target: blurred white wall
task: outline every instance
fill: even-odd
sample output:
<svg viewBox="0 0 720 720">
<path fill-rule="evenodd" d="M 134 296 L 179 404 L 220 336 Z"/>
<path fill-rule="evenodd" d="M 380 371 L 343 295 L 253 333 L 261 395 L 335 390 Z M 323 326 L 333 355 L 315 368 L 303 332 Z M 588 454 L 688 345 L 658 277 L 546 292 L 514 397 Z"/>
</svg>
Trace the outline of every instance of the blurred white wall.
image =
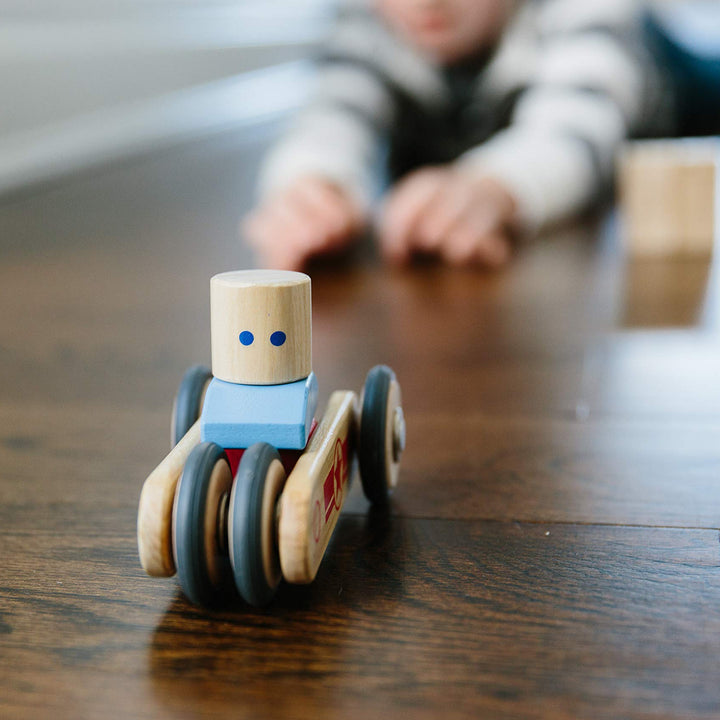
<svg viewBox="0 0 720 720">
<path fill-rule="evenodd" d="M 332 0 L 7 0 L 0 2 L 0 192 L 96 162 L 256 121 L 299 103 L 307 78 L 306 67 L 291 61 L 307 56 L 329 26 Z"/>
</svg>

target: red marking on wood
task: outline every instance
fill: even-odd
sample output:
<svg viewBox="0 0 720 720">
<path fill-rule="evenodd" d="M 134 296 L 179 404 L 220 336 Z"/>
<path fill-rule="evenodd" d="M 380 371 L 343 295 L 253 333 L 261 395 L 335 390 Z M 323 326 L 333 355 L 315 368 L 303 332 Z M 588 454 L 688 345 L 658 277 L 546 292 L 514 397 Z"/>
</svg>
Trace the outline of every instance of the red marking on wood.
<svg viewBox="0 0 720 720">
<path fill-rule="evenodd" d="M 327 523 L 334 509 L 339 510 L 342 504 L 343 487 L 345 483 L 348 473 L 348 464 L 347 460 L 348 446 L 347 438 L 344 442 L 339 439 L 336 442 L 333 460 L 333 463 L 324 482 L 323 487 L 325 510 L 325 522 Z"/>
</svg>

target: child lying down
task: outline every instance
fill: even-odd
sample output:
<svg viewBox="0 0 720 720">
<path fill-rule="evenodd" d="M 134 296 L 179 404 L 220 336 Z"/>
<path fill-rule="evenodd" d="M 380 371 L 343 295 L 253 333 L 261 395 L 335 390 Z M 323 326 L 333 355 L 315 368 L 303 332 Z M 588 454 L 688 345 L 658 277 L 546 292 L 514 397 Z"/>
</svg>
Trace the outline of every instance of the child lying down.
<svg viewBox="0 0 720 720">
<path fill-rule="evenodd" d="M 336 30 L 323 51 L 314 94 L 289 131 L 270 152 L 261 171 L 259 204 L 244 221 L 244 232 L 266 266 L 300 270 L 310 258 L 347 247 L 374 220 L 382 253 L 391 263 L 406 263 L 416 253 L 430 253 L 451 264 L 503 265 L 511 257 L 512 237 L 569 218 L 591 205 L 611 180 L 615 152 L 624 138 L 656 124 L 661 100 L 659 75 L 640 41 L 637 0 L 356 0 L 343 4 Z M 384 161 L 391 183 L 374 214 L 373 200 Z"/>
</svg>

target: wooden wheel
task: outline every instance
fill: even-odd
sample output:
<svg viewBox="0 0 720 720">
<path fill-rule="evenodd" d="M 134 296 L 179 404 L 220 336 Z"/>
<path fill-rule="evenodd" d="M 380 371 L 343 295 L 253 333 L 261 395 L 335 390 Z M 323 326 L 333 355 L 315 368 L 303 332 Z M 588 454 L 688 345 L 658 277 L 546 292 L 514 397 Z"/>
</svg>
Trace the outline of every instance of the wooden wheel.
<svg viewBox="0 0 720 720">
<path fill-rule="evenodd" d="M 378 365 L 369 372 L 364 386 L 361 413 L 358 452 L 361 480 L 365 496 L 374 504 L 382 504 L 387 502 L 390 490 L 396 486 L 398 479 L 400 458 L 405 446 L 405 423 L 401 403 L 400 387 L 392 370 L 386 366 Z"/>
<path fill-rule="evenodd" d="M 173 546 L 179 581 L 186 596 L 195 604 L 209 606 L 216 604 L 227 586 L 230 573 L 227 555 L 227 535 L 226 531 L 227 503 L 232 483 L 230 468 L 224 449 L 214 443 L 205 442 L 197 446 L 189 456 L 178 485 L 173 512 Z"/>
<path fill-rule="evenodd" d="M 203 401 L 207 386 L 213 376 L 209 368 L 201 365 L 196 365 L 187 370 L 178 389 L 173 408 L 171 426 L 171 447 L 175 447 L 201 415 Z"/>
<path fill-rule="evenodd" d="M 256 443 L 246 450 L 239 465 L 232 491 L 229 512 L 229 551 L 236 587 L 244 599 L 251 605 L 262 606 L 270 602 L 282 578 L 278 547 L 277 504 L 286 480 L 286 475 L 277 450 L 267 443 Z"/>
</svg>

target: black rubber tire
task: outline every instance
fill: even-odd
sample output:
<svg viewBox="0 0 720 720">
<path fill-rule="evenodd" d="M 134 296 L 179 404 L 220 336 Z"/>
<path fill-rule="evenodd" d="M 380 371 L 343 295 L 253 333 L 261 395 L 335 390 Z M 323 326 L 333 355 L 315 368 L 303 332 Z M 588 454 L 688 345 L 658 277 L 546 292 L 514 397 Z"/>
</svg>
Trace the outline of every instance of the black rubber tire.
<svg viewBox="0 0 720 720">
<path fill-rule="evenodd" d="M 388 436 L 387 419 L 391 384 L 395 377 L 394 372 L 388 366 L 378 365 L 371 369 L 366 378 L 363 393 L 358 450 L 358 457 L 361 481 L 365 496 L 373 504 L 382 505 L 388 503 L 390 487 L 390 470 L 387 464 L 387 441 Z"/>
<path fill-rule="evenodd" d="M 275 517 L 276 503 L 286 479 L 278 451 L 270 444 L 259 442 L 248 448 L 244 453 L 235 476 L 229 509 L 229 541 L 230 559 L 236 587 L 243 599 L 251 605 L 259 607 L 267 605 L 272 599 L 282 578 L 279 563 Z M 269 506 L 263 510 L 265 491 L 267 482 L 274 482 L 273 496 Z M 272 577 L 268 578 L 266 566 L 272 567 Z M 265 552 L 262 546 L 265 538 Z"/>
<path fill-rule="evenodd" d="M 210 369 L 202 365 L 196 365 L 189 368 L 184 375 L 179 387 L 174 403 L 171 430 L 172 434 L 171 441 L 173 447 L 180 441 L 200 416 L 202 402 L 206 385 L 213 376 Z"/>
<path fill-rule="evenodd" d="M 217 605 L 229 586 L 230 566 L 226 552 L 222 552 L 217 548 L 228 544 L 217 537 L 218 547 L 212 548 L 208 545 L 205 525 L 206 511 L 210 500 L 211 480 L 217 463 L 227 463 L 226 493 L 230 492 L 232 480 L 228 460 L 224 450 L 216 443 L 206 442 L 195 447 L 187 459 L 177 490 L 173 514 L 173 545 L 179 581 L 184 593 L 194 604 L 210 607 Z M 219 505 L 215 508 L 219 516 L 216 528 L 226 525 L 219 518 L 221 509 Z M 211 553 L 215 564 L 214 573 L 208 560 Z"/>
</svg>

